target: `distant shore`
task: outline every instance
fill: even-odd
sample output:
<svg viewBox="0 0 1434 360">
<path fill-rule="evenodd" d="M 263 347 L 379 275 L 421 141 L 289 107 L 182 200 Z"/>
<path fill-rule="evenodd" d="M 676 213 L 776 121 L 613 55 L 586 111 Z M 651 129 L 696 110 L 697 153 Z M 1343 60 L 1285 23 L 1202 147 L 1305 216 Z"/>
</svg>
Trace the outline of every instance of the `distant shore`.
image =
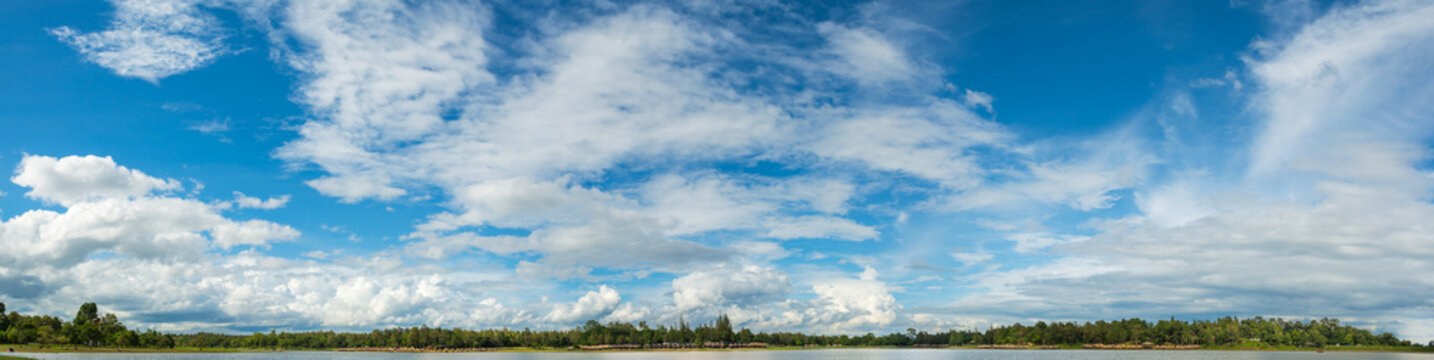
<svg viewBox="0 0 1434 360">
<path fill-rule="evenodd" d="M 23 359 L 24 353 L 258 353 L 267 353 L 293 351 L 379 352 L 426 353 L 526 352 L 578 352 L 591 353 L 614 352 L 686 352 L 709 351 L 780 351 L 803 350 L 876 349 L 976 350 L 1083 350 L 1106 351 L 1261 351 L 1284 352 L 1361 352 L 1384 353 L 1432 353 L 1434 349 L 1422 347 L 1357 346 L 1339 347 L 1306 347 L 1274 346 L 1262 344 L 1253 346 L 1247 344 L 1215 347 L 1163 346 L 1142 347 L 1134 344 L 1106 345 L 1093 344 L 1089 345 L 1017 345 L 983 346 L 972 345 L 958 346 L 778 346 L 734 348 L 619 348 L 598 350 L 574 348 L 542 348 L 520 347 L 448 349 L 398 348 L 345 348 L 323 349 L 225 348 L 187 348 L 183 347 L 163 349 L 65 346 L 0 345 L 0 351 L 14 349 L 14 353 L 0 353 L 0 360 Z"/>
<path fill-rule="evenodd" d="M 222 353 L 245 352 L 276 352 L 271 349 L 245 349 L 211 348 L 179 347 L 173 348 L 154 348 L 132 347 L 119 348 L 115 347 L 88 347 L 81 345 L 0 345 L 0 356 L 11 354 L 36 353 Z"/>
</svg>

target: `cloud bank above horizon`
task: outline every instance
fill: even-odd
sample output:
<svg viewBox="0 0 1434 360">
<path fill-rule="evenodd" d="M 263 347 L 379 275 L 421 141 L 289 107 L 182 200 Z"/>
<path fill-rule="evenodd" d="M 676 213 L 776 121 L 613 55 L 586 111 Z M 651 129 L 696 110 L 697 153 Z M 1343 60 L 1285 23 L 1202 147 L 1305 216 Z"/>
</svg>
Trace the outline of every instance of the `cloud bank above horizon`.
<svg viewBox="0 0 1434 360">
<path fill-rule="evenodd" d="M 757 1 L 632 2 L 527 6 L 498 1 L 113 0 L 106 12 L 70 14 L 90 24 L 46 24 L 35 35 L 98 81 L 85 93 L 128 92 L 169 121 L 106 121 L 102 110 L 40 109 L 23 113 L 114 122 L 91 129 L 61 122 L 74 139 L 19 141 L 35 125 L 17 126 L 16 145 L 0 157 L 16 167 L 0 198 L 0 299 L 13 309 L 61 314 L 89 300 L 133 323 L 165 330 L 366 329 L 391 326 L 564 328 L 588 320 L 669 323 L 728 315 L 740 327 L 831 333 L 962 328 L 1035 320 L 1240 316 L 1335 317 L 1420 341 L 1434 340 L 1434 240 L 1430 141 L 1434 139 L 1433 4 L 1417 1 L 1368 1 L 1346 4 L 1281 1 L 1199 10 L 1213 22 L 1248 16 L 1251 33 L 1217 34 L 1159 15 L 1197 10 L 1138 5 L 1123 17 L 1157 30 L 1127 38 L 1084 37 L 1032 59 L 1043 43 L 1022 42 L 981 12 L 1040 17 L 990 6 L 882 3 L 805 7 Z M 172 135 L 141 141 L 103 132 L 105 125 Z M 1147 80 L 1090 72 L 1104 65 L 1150 74 Z M 250 98 L 276 98 L 261 111 L 227 106 Z M 1109 99 L 1135 92 L 1118 110 Z M 112 116 L 147 116 L 130 109 Z"/>
</svg>

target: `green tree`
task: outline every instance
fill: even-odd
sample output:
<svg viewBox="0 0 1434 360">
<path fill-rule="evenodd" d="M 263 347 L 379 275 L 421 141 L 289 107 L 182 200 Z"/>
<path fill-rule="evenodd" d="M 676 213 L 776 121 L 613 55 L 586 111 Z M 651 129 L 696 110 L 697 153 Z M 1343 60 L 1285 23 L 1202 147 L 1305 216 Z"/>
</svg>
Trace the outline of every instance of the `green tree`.
<svg viewBox="0 0 1434 360">
<path fill-rule="evenodd" d="M 720 315 L 716 322 L 715 327 L 719 341 L 727 343 L 733 342 L 735 336 L 730 319 L 725 313 Z"/>
<path fill-rule="evenodd" d="M 105 338 L 102 328 L 97 306 L 94 302 L 90 302 L 82 304 L 71 325 L 66 327 L 62 332 L 66 334 L 71 342 L 77 344 L 82 344 L 93 347 Z"/>
<path fill-rule="evenodd" d="M 99 318 L 98 309 L 96 304 L 92 302 L 82 304 L 73 322 L 76 325 L 93 321 Z"/>
</svg>

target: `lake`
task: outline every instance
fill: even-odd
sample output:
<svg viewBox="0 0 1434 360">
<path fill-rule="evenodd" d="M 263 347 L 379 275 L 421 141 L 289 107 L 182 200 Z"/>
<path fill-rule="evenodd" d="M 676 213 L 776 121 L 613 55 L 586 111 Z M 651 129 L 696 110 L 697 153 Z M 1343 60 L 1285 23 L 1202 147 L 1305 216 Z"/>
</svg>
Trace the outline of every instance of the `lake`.
<svg viewBox="0 0 1434 360">
<path fill-rule="evenodd" d="M 1258 360 L 1305 360 L 1330 359 L 1391 360 L 1395 359 L 1434 360 L 1434 354 L 1366 353 L 1262 352 L 1214 351 L 1019 350 L 929 349 L 833 349 L 827 350 L 751 351 L 663 352 L 602 352 L 575 353 L 557 352 L 525 353 L 371 353 L 336 352 L 229 353 L 217 354 L 149 353 L 120 354 L 74 353 L 51 354 L 31 353 L 15 353 L 21 356 L 40 359 L 69 360 L 129 360 L 148 359 L 171 360 L 258 360 L 281 359 L 310 360 L 432 360 L 463 359 L 494 360 L 574 360 L 597 359 L 672 360 L 735 360 L 739 359 L 772 360 L 939 360 L 950 359 L 975 360 L 1055 359 L 1068 360 L 1184 360 L 1207 359 Z"/>
</svg>

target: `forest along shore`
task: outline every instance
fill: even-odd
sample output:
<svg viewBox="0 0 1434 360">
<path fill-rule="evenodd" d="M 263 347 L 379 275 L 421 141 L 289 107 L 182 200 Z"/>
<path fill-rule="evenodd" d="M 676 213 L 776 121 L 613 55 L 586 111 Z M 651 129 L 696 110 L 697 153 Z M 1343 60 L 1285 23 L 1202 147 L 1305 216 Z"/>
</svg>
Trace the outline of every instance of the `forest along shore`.
<svg viewBox="0 0 1434 360">
<path fill-rule="evenodd" d="M 1145 349 L 1274 350 L 1405 351 L 1434 352 L 1434 344 L 1426 345 L 1340 323 L 1338 319 L 1298 320 L 1223 317 L 1215 320 L 1186 321 L 1173 319 L 1151 322 L 1137 318 L 1079 323 L 1061 322 L 993 326 L 985 330 L 919 331 L 915 329 L 883 335 L 825 335 L 796 332 L 764 332 L 734 327 L 727 315 L 720 315 L 711 322 L 692 325 L 681 319 L 677 324 L 657 324 L 588 321 L 579 327 L 551 330 L 479 329 L 416 327 L 379 329 L 364 333 L 326 331 L 254 333 L 250 335 L 211 333 L 164 333 L 153 330 L 138 331 L 127 328 L 114 314 L 100 314 L 95 303 L 84 303 L 71 321 L 48 315 L 23 315 L 13 311 L 0 317 L 0 343 L 33 351 L 70 352 L 118 352 L 163 351 L 191 352 L 368 349 L 379 352 L 400 349 L 429 352 L 468 351 L 558 351 L 756 349 L 863 347 L 947 347 L 1004 349 L 1080 348 L 1099 349 Z"/>
</svg>

